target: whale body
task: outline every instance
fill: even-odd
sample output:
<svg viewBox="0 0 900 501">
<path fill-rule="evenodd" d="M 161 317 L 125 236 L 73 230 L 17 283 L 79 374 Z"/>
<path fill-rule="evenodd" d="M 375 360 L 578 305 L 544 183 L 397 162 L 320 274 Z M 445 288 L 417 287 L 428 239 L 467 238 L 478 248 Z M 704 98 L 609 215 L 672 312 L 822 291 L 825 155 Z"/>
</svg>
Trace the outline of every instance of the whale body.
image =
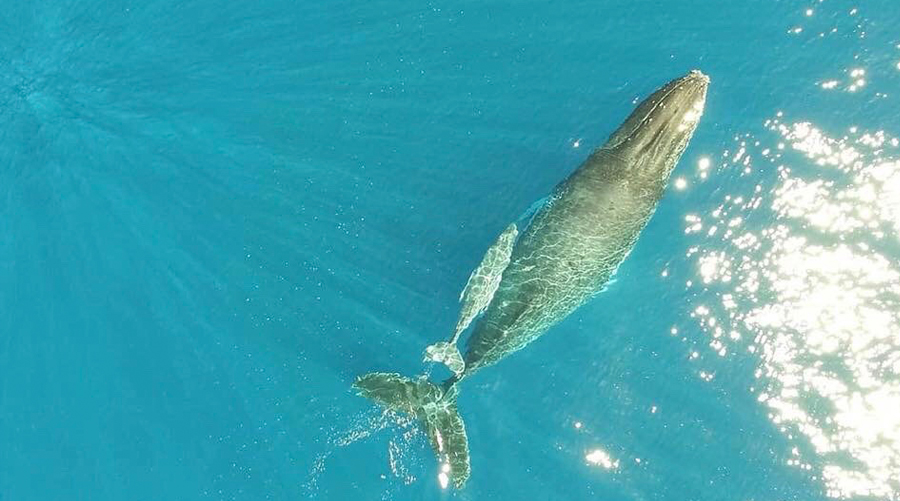
<svg viewBox="0 0 900 501">
<path fill-rule="evenodd" d="M 455 404 L 460 381 L 518 351 L 548 331 L 554 325 L 603 290 L 623 260 L 627 257 L 662 197 L 669 178 L 693 134 L 703 112 L 709 78 L 697 70 L 669 82 L 639 104 L 626 121 L 535 209 L 519 229 L 512 226 L 503 234 L 517 237 L 514 242 L 501 238 L 487 252 L 482 268 L 493 287 L 482 287 L 476 299 L 482 315 L 475 323 L 462 355 L 455 346 L 461 331 L 457 328 L 450 340 L 427 347 L 427 359 L 447 363 L 455 375 L 438 386 L 423 377 L 413 379 L 392 373 L 374 373 L 359 377 L 354 384 L 359 393 L 392 410 L 419 416 L 432 445 L 442 463 L 439 476 L 443 485 L 463 486 L 470 475 L 468 445 L 464 426 Z M 457 327 L 471 323 L 472 309 L 464 302 Z"/>
</svg>

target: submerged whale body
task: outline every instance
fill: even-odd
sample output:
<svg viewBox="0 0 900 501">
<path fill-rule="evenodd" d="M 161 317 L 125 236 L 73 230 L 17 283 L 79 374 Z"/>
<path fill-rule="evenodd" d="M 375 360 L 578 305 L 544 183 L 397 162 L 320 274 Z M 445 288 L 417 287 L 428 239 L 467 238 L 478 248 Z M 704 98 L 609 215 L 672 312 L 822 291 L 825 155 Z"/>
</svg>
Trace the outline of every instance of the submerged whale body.
<svg viewBox="0 0 900 501">
<path fill-rule="evenodd" d="M 702 115 L 709 78 L 696 70 L 663 86 L 640 104 L 610 138 L 526 217 L 510 226 L 488 250 L 481 265 L 474 271 L 460 299 L 463 305 L 456 330 L 449 341 L 436 343 L 426 350 L 426 360 L 445 363 L 455 375 L 439 386 L 422 377 L 414 379 L 391 373 L 374 373 L 359 377 L 353 385 L 360 394 L 389 409 L 414 415 L 422 421 L 432 446 L 441 462 L 440 482 L 462 488 L 470 474 L 468 446 L 464 425 L 455 405 L 459 381 L 525 347 L 604 288 L 633 247 L 660 200 L 671 173 L 685 149 Z M 455 342 L 479 313 L 462 355 Z"/>
</svg>

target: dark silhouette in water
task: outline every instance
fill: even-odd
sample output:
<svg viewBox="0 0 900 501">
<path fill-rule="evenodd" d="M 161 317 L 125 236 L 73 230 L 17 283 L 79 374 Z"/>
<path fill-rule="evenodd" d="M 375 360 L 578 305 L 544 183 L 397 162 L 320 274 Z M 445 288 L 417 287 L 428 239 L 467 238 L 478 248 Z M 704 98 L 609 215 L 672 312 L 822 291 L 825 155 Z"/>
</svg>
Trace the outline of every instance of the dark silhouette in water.
<svg viewBox="0 0 900 501">
<path fill-rule="evenodd" d="M 353 385 L 360 394 L 389 409 L 414 415 L 423 421 L 432 446 L 442 462 L 442 482 L 451 481 L 456 488 L 462 487 L 470 474 L 467 439 L 463 422 L 455 407 L 459 381 L 525 347 L 604 288 L 633 247 L 639 235 L 654 212 L 672 172 L 692 136 L 703 110 L 709 78 L 697 70 L 666 84 L 641 103 L 601 148 L 599 148 L 523 221 L 523 229 L 511 224 L 487 253 L 481 265 L 473 273 L 460 299 L 463 305 L 457 327 L 450 341 L 428 346 L 426 359 L 446 363 L 456 375 L 438 386 L 423 377 L 414 380 L 397 374 L 374 373 L 359 377 Z M 456 340 L 475 317 L 484 312 L 467 341 L 464 356 L 456 349 Z"/>
</svg>

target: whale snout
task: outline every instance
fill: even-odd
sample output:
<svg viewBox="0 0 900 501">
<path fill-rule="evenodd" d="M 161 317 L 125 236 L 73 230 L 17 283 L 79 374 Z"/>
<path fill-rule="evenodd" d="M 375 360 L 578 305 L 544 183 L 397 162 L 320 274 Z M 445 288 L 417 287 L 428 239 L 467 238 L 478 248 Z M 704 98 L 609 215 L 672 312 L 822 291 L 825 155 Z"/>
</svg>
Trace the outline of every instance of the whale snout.
<svg viewBox="0 0 900 501">
<path fill-rule="evenodd" d="M 694 69 L 684 76 L 671 82 L 647 99 L 654 105 L 646 118 L 667 120 L 671 122 L 680 119 L 679 114 L 692 110 L 696 110 L 702 113 L 705 103 L 706 95 L 710 82 L 710 78 L 699 70 Z"/>
<path fill-rule="evenodd" d="M 609 149 L 616 149 L 620 156 L 635 159 L 635 167 L 655 179 L 665 178 L 674 166 L 690 139 L 703 113 L 710 80 L 708 76 L 699 70 L 693 70 L 682 76 L 669 82 L 640 103 L 628 118 L 612 135 L 604 148 Z"/>
<path fill-rule="evenodd" d="M 701 82 L 706 85 L 708 85 L 710 81 L 710 78 L 700 70 L 696 69 L 691 70 L 685 78 L 688 79 L 692 79 L 697 80 Z"/>
<path fill-rule="evenodd" d="M 705 103 L 706 94 L 710 83 L 710 77 L 695 68 L 682 78 L 680 88 L 681 94 L 688 94 L 684 96 L 674 96 L 691 105 L 700 104 L 702 113 L 702 107 Z"/>
<path fill-rule="evenodd" d="M 711 79 L 699 70 L 693 70 L 679 80 L 680 81 L 670 95 L 665 97 L 660 104 L 660 119 L 668 123 L 658 125 L 662 127 L 675 127 L 677 132 L 689 131 L 688 135 L 692 134 L 704 110 L 707 91 Z M 670 108 L 667 115 L 666 108 Z"/>
</svg>

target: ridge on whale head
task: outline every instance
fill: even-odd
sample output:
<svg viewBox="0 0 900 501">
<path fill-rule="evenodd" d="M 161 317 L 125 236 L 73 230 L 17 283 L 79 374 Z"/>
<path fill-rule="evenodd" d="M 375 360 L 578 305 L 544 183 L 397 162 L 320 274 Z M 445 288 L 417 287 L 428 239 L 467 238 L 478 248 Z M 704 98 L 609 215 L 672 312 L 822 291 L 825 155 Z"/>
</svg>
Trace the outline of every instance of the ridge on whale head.
<svg viewBox="0 0 900 501">
<path fill-rule="evenodd" d="M 686 75 L 669 82 L 643 101 L 610 137 L 605 145 L 598 150 L 613 153 L 630 165 L 629 175 L 664 179 L 668 177 L 687 145 L 703 113 L 709 80 L 707 76 L 698 70 L 693 70 Z"/>
</svg>

